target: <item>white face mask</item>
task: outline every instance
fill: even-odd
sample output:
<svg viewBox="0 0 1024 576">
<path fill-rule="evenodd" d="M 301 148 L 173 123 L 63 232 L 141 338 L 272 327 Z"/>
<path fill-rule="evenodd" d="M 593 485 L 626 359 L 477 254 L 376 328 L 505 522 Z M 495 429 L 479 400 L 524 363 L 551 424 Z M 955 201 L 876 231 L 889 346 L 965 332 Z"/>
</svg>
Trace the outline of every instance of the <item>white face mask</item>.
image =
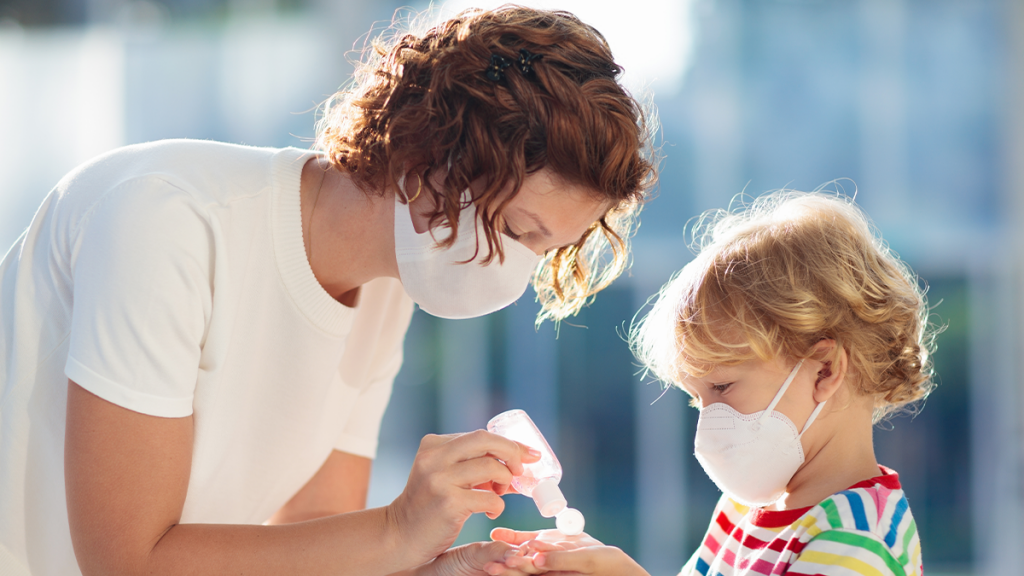
<svg viewBox="0 0 1024 576">
<path fill-rule="evenodd" d="M 497 257 L 484 267 L 479 264 L 487 252 L 484 244 L 477 253 L 477 238 L 483 245 L 484 234 L 481 223 L 476 219 L 476 207 L 471 204 L 461 210 L 459 218 L 459 234 L 455 243 L 448 249 L 439 249 L 430 233 L 417 234 L 413 226 L 409 205 L 400 203 L 396 193 L 395 218 L 395 247 L 401 282 L 406 293 L 427 313 L 443 318 L 458 319 L 482 316 L 506 307 L 523 295 L 541 257 L 519 242 L 503 236 L 504 262 L 499 263 Z M 438 241 L 446 239 L 450 233 L 449 228 L 434 230 Z"/>
<path fill-rule="evenodd" d="M 744 415 L 724 403 L 715 403 L 701 409 L 695 439 L 695 455 L 707 474 L 723 492 L 742 504 L 755 507 L 763 507 L 774 503 L 785 493 L 788 483 L 805 460 L 800 438 L 816 418 L 826 402 L 819 403 L 799 433 L 791 420 L 774 409 L 797 374 L 802 364 L 802 359 L 794 368 L 765 411 Z"/>
</svg>

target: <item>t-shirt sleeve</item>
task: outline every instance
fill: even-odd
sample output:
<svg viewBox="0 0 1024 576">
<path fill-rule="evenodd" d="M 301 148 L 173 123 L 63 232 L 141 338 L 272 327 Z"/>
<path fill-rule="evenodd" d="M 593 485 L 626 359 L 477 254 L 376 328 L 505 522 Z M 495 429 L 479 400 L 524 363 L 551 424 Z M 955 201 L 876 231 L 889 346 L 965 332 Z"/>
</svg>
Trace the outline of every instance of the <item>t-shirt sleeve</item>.
<svg viewBox="0 0 1024 576">
<path fill-rule="evenodd" d="M 86 214 L 72 235 L 73 308 L 66 376 L 95 395 L 133 411 L 161 417 L 183 417 L 191 414 L 202 344 L 212 303 L 213 229 L 201 206 L 186 192 L 160 178 L 151 176 L 123 183 L 110 191 Z"/>
<path fill-rule="evenodd" d="M 786 573 L 790 576 L 862 576 L 867 574 L 882 576 L 908 576 L 915 572 L 908 572 L 905 567 L 881 538 L 871 532 L 846 529 L 832 529 L 821 533 L 808 542 Z"/>
</svg>

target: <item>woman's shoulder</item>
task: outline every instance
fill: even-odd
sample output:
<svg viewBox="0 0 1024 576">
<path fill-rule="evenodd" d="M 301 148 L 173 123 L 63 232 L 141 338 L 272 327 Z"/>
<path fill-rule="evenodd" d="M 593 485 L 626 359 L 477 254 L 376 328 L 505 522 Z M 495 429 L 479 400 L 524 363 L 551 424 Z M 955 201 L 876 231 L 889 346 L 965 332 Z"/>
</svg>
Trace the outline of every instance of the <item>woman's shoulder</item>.
<svg viewBox="0 0 1024 576">
<path fill-rule="evenodd" d="M 58 225 L 74 231 L 98 209 L 125 213 L 128 218 L 138 218 L 140 214 L 160 212 L 165 216 L 174 214 L 164 209 L 167 202 L 192 206 L 191 211 L 201 214 L 208 208 L 229 206 L 241 199 L 269 198 L 269 191 L 286 188 L 297 193 L 302 164 L 313 152 L 290 148 L 260 148 L 210 141 L 180 139 L 141 143 L 118 148 L 96 157 L 73 169 L 55 187 L 53 209 Z"/>
<path fill-rule="evenodd" d="M 212 202 L 229 201 L 239 195 L 246 195 L 267 187 L 282 168 L 297 173 L 301 171 L 301 160 L 312 153 L 294 148 L 264 148 L 204 140 L 173 139 L 134 144 L 114 149 L 95 157 L 72 170 L 57 185 L 58 196 L 64 201 L 91 201 L 116 188 L 142 181 L 165 183 Z"/>
</svg>

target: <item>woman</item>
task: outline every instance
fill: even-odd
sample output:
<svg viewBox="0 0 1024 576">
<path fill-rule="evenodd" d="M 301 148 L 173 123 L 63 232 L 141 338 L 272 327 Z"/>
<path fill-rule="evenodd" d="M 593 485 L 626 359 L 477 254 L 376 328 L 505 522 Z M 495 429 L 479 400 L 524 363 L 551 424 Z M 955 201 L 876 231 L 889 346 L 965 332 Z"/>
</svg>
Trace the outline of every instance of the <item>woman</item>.
<svg viewBox="0 0 1024 576">
<path fill-rule="evenodd" d="M 601 35 L 569 14 L 508 6 L 492 11 L 467 11 L 419 36 L 404 34 L 363 65 L 352 88 L 331 100 L 319 127 L 317 151 L 257 149 L 210 142 L 168 141 L 117 149 L 78 168 L 61 181 L 0 267 L 0 572 L 7 574 L 479 574 L 509 548 L 502 542 L 448 549 L 471 513 L 500 514 L 510 477 L 535 456 L 525 447 L 484 432 L 424 438 L 404 492 L 389 507 L 363 510 L 379 424 L 401 361 L 401 344 L 415 303 L 431 314 L 453 318 L 479 316 L 502 308 L 521 296 L 532 276 L 546 317 L 558 319 L 574 312 L 623 269 L 629 223 L 654 178 L 640 106 L 615 81 L 620 71 Z M 598 259 L 609 241 L 615 258 Z"/>
</svg>

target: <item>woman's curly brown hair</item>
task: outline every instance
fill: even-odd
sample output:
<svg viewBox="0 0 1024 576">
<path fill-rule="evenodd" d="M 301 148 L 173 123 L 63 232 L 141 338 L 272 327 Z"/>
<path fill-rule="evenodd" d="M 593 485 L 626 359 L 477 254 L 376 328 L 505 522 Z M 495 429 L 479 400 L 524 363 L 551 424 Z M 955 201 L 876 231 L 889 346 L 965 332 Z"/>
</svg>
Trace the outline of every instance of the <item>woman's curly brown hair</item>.
<svg viewBox="0 0 1024 576">
<path fill-rule="evenodd" d="M 575 313 L 628 266 L 629 241 L 639 209 L 656 181 L 656 164 L 652 143 L 655 118 L 617 82 L 622 71 L 601 34 L 569 13 L 506 5 L 493 10 L 467 10 L 419 35 L 407 32 L 390 40 L 378 39 L 357 69 L 352 86 L 335 94 L 326 104 L 318 126 L 317 144 L 336 168 L 346 171 L 365 192 L 383 194 L 386 189 L 397 189 L 406 176 L 416 175 L 437 206 L 430 224 L 452 226 L 452 234 L 440 245 L 449 246 L 456 238 L 463 191 L 476 181 L 484 182 L 483 191 L 473 198 L 485 235 L 487 253 L 483 263 L 503 258 L 500 227 L 503 208 L 518 193 L 526 176 L 547 167 L 559 182 L 593 192 L 595 198 L 611 201 L 611 208 L 576 244 L 548 251 L 532 279 L 543 309 L 538 319 L 560 319 Z M 484 74 L 494 53 L 515 62 L 522 49 L 541 55 L 527 75 L 511 66 L 497 83 Z M 435 186 L 434 175 L 444 175 L 441 186 Z M 511 182 L 512 194 L 502 193 Z"/>
<path fill-rule="evenodd" d="M 845 349 L 849 358 L 851 382 L 858 393 L 873 396 L 875 421 L 925 398 L 934 387 L 932 361 L 938 329 L 928 324 L 929 306 L 915 275 L 882 241 L 859 208 L 846 198 L 830 194 L 782 191 L 757 198 L 751 205 L 735 211 L 711 211 L 698 219 L 692 230 L 700 250 L 696 258 L 662 289 L 657 303 L 644 320 L 630 331 L 634 351 L 644 364 L 666 382 L 677 382 L 685 375 L 702 376 L 718 365 L 730 365 L 752 359 L 806 358 L 820 339 L 835 340 L 834 355 Z"/>
</svg>

